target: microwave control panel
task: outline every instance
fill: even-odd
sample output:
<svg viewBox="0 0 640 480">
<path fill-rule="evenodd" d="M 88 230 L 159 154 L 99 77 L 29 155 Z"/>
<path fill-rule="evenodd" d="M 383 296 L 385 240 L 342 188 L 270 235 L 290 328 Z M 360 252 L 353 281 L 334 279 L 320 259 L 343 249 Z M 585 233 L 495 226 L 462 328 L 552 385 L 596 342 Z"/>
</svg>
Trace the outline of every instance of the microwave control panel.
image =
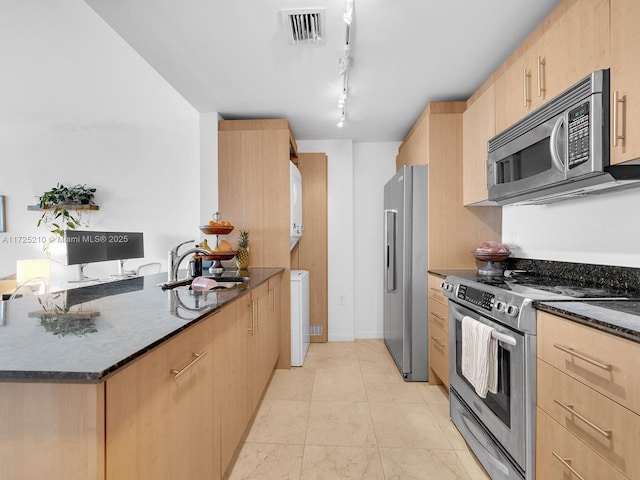
<svg viewBox="0 0 640 480">
<path fill-rule="evenodd" d="M 568 168 L 571 169 L 589 160 L 590 152 L 590 124 L 589 120 L 590 116 L 590 102 L 586 102 L 569 111 L 568 116 Z"/>
</svg>

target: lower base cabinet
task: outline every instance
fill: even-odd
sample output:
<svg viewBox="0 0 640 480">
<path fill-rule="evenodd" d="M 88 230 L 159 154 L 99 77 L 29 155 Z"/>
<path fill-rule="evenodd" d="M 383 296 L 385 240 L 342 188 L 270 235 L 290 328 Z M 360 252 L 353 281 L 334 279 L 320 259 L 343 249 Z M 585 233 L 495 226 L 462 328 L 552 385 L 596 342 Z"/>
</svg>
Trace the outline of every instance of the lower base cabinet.
<svg viewBox="0 0 640 480">
<path fill-rule="evenodd" d="M 174 479 L 178 478 L 209 479 L 218 478 L 219 466 L 219 453 L 215 412 L 217 407 L 212 403 L 214 380 L 214 364 L 213 325 L 218 316 L 214 315 L 200 322 L 107 380 L 106 391 L 106 477 L 110 479 Z"/>
<path fill-rule="evenodd" d="M 228 469 L 279 358 L 280 346 L 280 306 L 281 275 L 277 275 L 164 343 L 99 384 L 29 383 L 0 382 L 0 397 L 4 401 L 0 413 L 0 479 L 48 480 L 174 480 L 178 479 L 219 480 Z M 253 365 L 261 365 L 258 372 Z"/>
</svg>

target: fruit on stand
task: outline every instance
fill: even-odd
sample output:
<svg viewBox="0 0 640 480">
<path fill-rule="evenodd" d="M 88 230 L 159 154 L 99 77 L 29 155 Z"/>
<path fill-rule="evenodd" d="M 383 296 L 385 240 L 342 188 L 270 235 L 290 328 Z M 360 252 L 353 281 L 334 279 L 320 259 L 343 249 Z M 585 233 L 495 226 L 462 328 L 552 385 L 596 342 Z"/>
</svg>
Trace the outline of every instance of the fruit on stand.
<svg viewBox="0 0 640 480">
<path fill-rule="evenodd" d="M 232 251 L 232 246 L 228 241 L 224 240 L 219 240 L 217 247 L 213 250 L 216 251 L 224 252 L 228 252 Z"/>
<path fill-rule="evenodd" d="M 236 254 L 236 265 L 238 269 L 244 269 L 248 268 L 249 262 L 249 232 L 245 231 L 241 231 L 239 237 L 238 248 Z"/>
<path fill-rule="evenodd" d="M 208 244 L 207 239 L 204 239 L 201 243 L 196 246 L 212 251 L 209 245 Z"/>
</svg>

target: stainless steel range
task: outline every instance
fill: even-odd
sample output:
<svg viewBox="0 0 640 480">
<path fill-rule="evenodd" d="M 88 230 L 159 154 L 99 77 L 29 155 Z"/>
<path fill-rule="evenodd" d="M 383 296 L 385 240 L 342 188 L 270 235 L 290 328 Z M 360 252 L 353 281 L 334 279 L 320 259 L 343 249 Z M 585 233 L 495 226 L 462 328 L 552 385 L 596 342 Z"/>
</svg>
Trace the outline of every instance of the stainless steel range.
<svg viewBox="0 0 640 480">
<path fill-rule="evenodd" d="M 537 300 L 568 300 L 615 297 L 610 292 L 568 284 L 562 280 L 514 272 L 511 277 L 495 278 L 448 276 L 442 284 L 443 293 L 449 298 L 450 414 L 453 421 L 493 480 L 520 479 L 531 480 L 535 478 L 536 329 L 536 311 L 531 302 Z M 462 320 L 465 315 L 494 328 L 492 336 L 498 340 L 498 380 L 497 391 L 482 398 L 462 374 L 461 363 L 462 341 Z"/>
</svg>

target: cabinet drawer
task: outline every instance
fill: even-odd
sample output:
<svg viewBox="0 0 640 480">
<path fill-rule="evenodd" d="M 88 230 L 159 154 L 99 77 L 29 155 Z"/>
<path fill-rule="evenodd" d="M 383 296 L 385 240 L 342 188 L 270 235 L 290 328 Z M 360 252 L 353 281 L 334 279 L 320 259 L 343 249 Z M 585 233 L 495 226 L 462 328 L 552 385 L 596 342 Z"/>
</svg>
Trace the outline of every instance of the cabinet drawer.
<svg viewBox="0 0 640 480">
<path fill-rule="evenodd" d="M 449 364 L 448 334 L 433 321 L 429 321 L 429 363 L 430 369 L 434 371 L 446 386 L 449 387 Z"/>
<path fill-rule="evenodd" d="M 428 277 L 428 285 L 429 289 L 428 293 L 429 299 L 433 300 L 442 304 L 446 306 L 448 301 L 447 297 L 445 297 L 440 286 L 444 280 L 440 277 L 430 274 Z"/>
<path fill-rule="evenodd" d="M 592 450 L 538 407 L 537 415 L 536 462 L 536 478 L 545 480 L 560 479 L 609 480 L 626 480 L 624 476 L 598 455 L 594 454 Z M 573 475 L 571 469 L 575 471 Z"/>
<path fill-rule="evenodd" d="M 543 361 L 538 360 L 537 367 L 538 394 L 537 405 L 564 427 L 593 449 L 629 478 L 637 478 L 640 474 L 640 457 L 636 454 L 640 443 L 640 416 L 623 407 L 567 375 Z"/>
<path fill-rule="evenodd" d="M 446 332 L 448 332 L 448 308 L 440 303 L 435 302 L 431 302 L 428 307 L 429 315 L 429 322 L 432 322 Z"/>
<path fill-rule="evenodd" d="M 637 359 L 640 355 L 640 345 L 635 343 L 544 312 L 538 312 L 538 357 L 576 379 L 635 412 L 640 412 L 640 371 L 637 367 Z"/>
</svg>

